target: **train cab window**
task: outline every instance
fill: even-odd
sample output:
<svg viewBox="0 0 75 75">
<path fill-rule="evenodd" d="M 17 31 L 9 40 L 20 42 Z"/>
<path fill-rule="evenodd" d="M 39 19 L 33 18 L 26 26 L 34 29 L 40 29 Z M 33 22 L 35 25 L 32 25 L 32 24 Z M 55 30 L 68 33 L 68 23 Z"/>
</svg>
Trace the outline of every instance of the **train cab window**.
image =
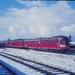
<svg viewBox="0 0 75 75">
<path fill-rule="evenodd" d="M 60 44 L 65 44 L 65 40 L 60 40 Z"/>
<path fill-rule="evenodd" d="M 52 40 L 50 40 L 50 43 L 52 43 Z"/>
</svg>

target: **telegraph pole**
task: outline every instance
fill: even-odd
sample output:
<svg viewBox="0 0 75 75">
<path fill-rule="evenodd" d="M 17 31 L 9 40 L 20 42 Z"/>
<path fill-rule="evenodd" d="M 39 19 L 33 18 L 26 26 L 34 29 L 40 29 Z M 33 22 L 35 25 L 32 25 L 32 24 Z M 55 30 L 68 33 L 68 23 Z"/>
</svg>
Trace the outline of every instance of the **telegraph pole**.
<svg viewBox="0 0 75 75">
<path fill-rule="evenodd" d="M 53 36 L 53 29 L 52 31 L 52 38 Z"/>
</svg>

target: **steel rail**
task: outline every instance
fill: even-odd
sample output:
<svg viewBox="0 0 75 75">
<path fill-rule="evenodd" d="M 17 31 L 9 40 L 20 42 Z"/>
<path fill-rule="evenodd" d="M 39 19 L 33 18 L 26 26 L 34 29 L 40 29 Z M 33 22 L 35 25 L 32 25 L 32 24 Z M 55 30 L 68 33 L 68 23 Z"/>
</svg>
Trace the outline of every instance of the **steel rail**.
<svg viewBox="0 0 75 75">
<path fill-rule="evenodd" d="M 24 65 L 33 68 L 35 70 L 42 72 L 42 73 L 46 73 L 47 75 L 56 75 L 56 74 L 54 74 L 50 71 L 47 68 L 53 69 L 56 73 L 58 72 L 62 74 L 62 73 L 68 73 L 69 75 L 75 75 L 75 73 L 60 69 L 59 68 L 53 67 L 52 66 L 49 66 L 44 64 L 36 62 L 26 59 L 17 56 L 11 55 L 12 54 L 4 53 L 6 54 L 9 55 L 9 56 L 7 56 L 2 54 L 3 52 L 0 52 L 0 55 L 4 56 L 4 57 L 6 57 L 15 61 L 18 62 Z M 24 63 L 23 61 L 29 61 L 29 62 L 32 62 L 43 66 L 48 67 L 45 69 L 43 68 L 36 67 L 30 64 Z M 19 60 L 12 58 L 10 56 L 16 57 L 14 57 L 23 60 L 23 61 L 19 61 Z M 57 72 L 56 71 L 57 71 Z"/>
</svg>

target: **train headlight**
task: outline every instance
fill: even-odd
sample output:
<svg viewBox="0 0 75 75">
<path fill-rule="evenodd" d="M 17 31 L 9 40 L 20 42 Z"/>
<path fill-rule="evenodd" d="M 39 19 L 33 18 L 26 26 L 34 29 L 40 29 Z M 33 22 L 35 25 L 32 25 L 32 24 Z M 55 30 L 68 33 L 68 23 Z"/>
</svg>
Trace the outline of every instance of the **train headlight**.
<svg viewBox="0 0 75 75">
<path fill-rule="evenodd" d="M 60 47 L 66 47 L 66 45 L 60 45 Z"/>
</svg>

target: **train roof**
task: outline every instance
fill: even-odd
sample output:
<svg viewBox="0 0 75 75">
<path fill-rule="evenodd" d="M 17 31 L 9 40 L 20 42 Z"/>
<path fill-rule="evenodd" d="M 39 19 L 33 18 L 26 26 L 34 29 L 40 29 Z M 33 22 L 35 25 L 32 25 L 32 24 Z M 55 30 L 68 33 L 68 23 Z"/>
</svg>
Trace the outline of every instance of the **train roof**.
<svg viewBox="0 0 75 75">
<path fill-rule="evenodd" d="M 8 40 L 9 41 L 15 41 L 26 40 L 32 40 L 43 39 L 54 38 L 69 38 L 67 36 L 59 35 L 58 36 L 48 37 L 43 37 L 37 38 L 25 39 L 20 39 Z M 0 41 L 1 42 L 8 42 L 6 41 Z"/>
<path fill-rule="evenodd" d="M 69 38 L 66 36 L 60 35 L 59 36 L 55 36 L 52 38 Z"/>
<path fill-rule="evenodd" d="M 69 38 L 67 36 L 59 35 L 59 36 L 47 37 L 41 37 L 37 39 L 41 39 L 44 38 L 42 39 L 47 38 Z"/>
</svg>

